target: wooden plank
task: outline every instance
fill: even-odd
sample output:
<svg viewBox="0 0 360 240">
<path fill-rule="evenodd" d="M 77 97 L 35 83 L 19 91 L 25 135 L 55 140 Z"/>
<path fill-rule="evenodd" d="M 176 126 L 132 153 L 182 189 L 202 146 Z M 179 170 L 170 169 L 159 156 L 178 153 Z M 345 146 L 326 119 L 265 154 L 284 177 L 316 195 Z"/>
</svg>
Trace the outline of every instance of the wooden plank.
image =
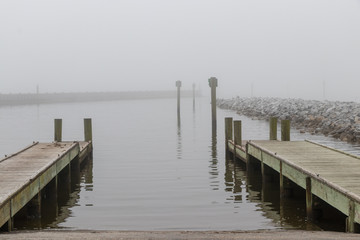
<svg viewBox="0 0 360 240">
<path fill-rule="evenodd" d="M 62 172 L 60 171 L 65 168 L 70 162 L 70 156 L 68 155 L 63 155 L 56 163 L 56 172 L 58 173 Z"/>
<path fill-rule="evenodd" d="M 13 197 L 12 196 L 11 207 L 12 211 L 11 212 L 11 217 L 12 217 L 23 207 L 39 192 L 39 179 L 36 179 L 36 180 L 32 182 L 26 186 Z"/>
<path fill-rule="evenodd" d="M 349 207 L 348 209 L 349 203 L 349 199 L 343 194 L 329 186 L 322 181 L 320 181 L 316 179 L 312 179 L 312 190 L 313 194 L 317 196 L 340 211 L 346 215 L 350 214 L 349 213 Z"/>
<path fill-rule="evenodd" d="M 1 215 L 0 220 L 2 226 L 10 217 L 10 207 L 11 209 L 11 218 L 34 197 L 39 191 L 43 187 L 56 176 L 57 170 L 62 168 L 78 155 L 80 150 L 79 143 L 75 142 L 69 143 L 42 143 L 36 144 L 12 156 L 2 160 L 0 163 L 0 204 L 1 206 L 0 211 Z M 8 212 L 9 217 L 4 213 Z"/>
<path fill-rule="evenodd" d="M 56 165 L 53 165 L 45 171 L 40 177 L 40 190 L 44 188 L 57 174 L 57 169 Z"/>
<path fill-rule="evenodd" d="M 257 148 L 252 145 L 248 145 L 248 154 L 254 157 L 255 158 L 260 160 L 262 155 L 261 152 L 262 152 L 261 150 Z"/>
<path fill-rule="evenodd" d="M 244 162 L 246 159 L 246 154 L 245 149 L 241 148 L 237 146 L 236 149 L 236 156 L 243 160 Z"/>
<path fill-rule="evenodd" d="M 306 178 L 309 176 L 299 171 L 286 163 L 283 162 L 282 169 L 282 174 L 289 179 L 304 189 L 306 189 Z"/>
<path fill-rule="evenodd" d="M 259 159 L 261 156 L 259 152 L 262 152 L 264 163 L 268 162 L 267 165 L 271 167 L 277 166 L 276 161 L 269 163 L 266 156 L 271 156 L 279 160 L 283 159 L 282 174 L 306 190 L 306 177 L 311 177 L 311 192 L 348 216 L 350 215 L 349 209 L 355 208 L 355 212 L 353 218 L 356 222 L 360 221 L 359 207 L 360 201 L 359 195 L 360 191 L 359 183 L 360 181 L 360 163 L 359 158 L 353 157 L 349 154 L 345 154 L 307 142 L 288 142 L 266 141 L 254 141 L 248 148 L 251 155 Z M 354 200 L 354 204 L 353 208 L 349 208 L 349 203 Z M 356 191 L 357 195 L 354 194 Z"/>
<path fill-rule="evenodd" d="M 269 154 L 265 152 L 263 152 L 262 156 L 264 164 L 265 164 L 278 172 L 280 172 L 280 161 L 276 158 Z"/>
<path fill-rule="evenodd" d="M 10 212 L 11 214 L 10 207 L 10 202 L 11 201 L 7 202 L 1 206 L 0 207 L 0 226 L 4 225 L 10 218 Z"/>
</svg>

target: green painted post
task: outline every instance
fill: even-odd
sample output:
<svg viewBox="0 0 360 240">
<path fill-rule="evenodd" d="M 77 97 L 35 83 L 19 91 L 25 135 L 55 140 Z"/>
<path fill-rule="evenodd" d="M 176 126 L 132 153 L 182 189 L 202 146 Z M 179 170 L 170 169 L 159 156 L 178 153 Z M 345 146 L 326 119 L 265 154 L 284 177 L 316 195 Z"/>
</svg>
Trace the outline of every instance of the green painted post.
<svg viewBox="0 0 360 240">
<path fill-rule="evenodd" d="M 307 218 L 308 220 L 312 220 L 313 218 L 313 199 L 311 187 L 311 179 L 312 178 L 308 177 L 306 179 L 306 206 Z"/>
<path fill-rule="evenodd" d="M 92 119 L 90 118 L 85 118 L 84 121 L 84 137 L 86 142 L 92 141 Z"/>
<path fill-rule="evenodd" d="M 290 141 L 290 120 L 282 120 L 281 123 L 281 141 Z"/>
<path fill-rule="evenodd" d="M 270 120 L 270 135 L 269 139 L 272 140 L 277 140 L 277 123 L 278 119 L 275 117 L 271 117 Z"/>
<path fill-rule="evenodd" d="M 217 122 L 216 115 L 216 87 L 218 86 L 218 82 L 217 78 L 213 77 L 212 77 L 208 80 L 211 91 L 211 100 L 212 118 L 212 127 L 213 131 L 216 131 Z"/>
<path fill-rule="evenodd" d="M 180 115 L 180 90 L 182 83 L 181 85 L 181 81 L 176 81 L 177 93 L 177 114 L 179 118 Z"/>
<path fill-rule="evenodd" d="M 54 141 L 57 142 L 61 142 L 62 140 L 62 119 L 55 119 L 54 122 Z"/>
<path fill-rule="evenodd" d="M 225 118 L 225 144 L 227 154 L 229 150 L 228 144 L 228 141 L 233 139 L 233 132 L 232 128 L 233 122 L 233 118 L 229 117 Z"/>
</svg>

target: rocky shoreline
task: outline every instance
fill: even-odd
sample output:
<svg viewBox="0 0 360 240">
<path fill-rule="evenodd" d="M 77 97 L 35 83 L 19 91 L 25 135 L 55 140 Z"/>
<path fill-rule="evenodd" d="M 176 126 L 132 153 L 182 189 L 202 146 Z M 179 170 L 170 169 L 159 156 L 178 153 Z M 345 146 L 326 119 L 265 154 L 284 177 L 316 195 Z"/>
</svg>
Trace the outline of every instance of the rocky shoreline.
<svg viewBox="0 0 360 240">
<path fill-rule="evenodd" d="M 217 99 L 217 106 L 224 109 L 230 109 L 235 111 L 239 114 L 253 118 L 267 120 L 271 117 L 277 117 L 280 119 L 287 119 L 291 120 L 291 125 L 303 132 L 309 132 L 313 134 L 322 134 L 336 138 L 346 142 L 360 143 L 360 103 L 351 102 L 325 101 L 294 99 L 266 98 L 243 98 L 238 97 L 230 99 Z"/>
</svg>

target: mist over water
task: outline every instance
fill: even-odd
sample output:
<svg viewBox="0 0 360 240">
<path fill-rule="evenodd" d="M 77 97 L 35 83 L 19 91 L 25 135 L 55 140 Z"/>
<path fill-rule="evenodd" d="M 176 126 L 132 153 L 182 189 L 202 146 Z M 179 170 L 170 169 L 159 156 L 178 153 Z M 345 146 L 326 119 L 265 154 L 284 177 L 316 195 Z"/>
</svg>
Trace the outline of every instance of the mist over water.
<svg viewBox="0 0 360 240">
<path fill-rule="evenodd" d="M 148 1 L 52 0 L 1 0 L 0 6 L 0 94 L 27 93 L 80 92 L 137 91 L 175 90 L 175 80 L 182 80 L 182 90 L 191 90 L 193 82 L 205 96 L 209 94 L 208 78 L 215 77 L 219 80 L 217 98 L 246 97 L 271 97 L 350 101 L 359 101 L 360 77 L 360 0 L 226 0 L 170 1 L 162 0 Z M 53 141 L 53 118 L 63 118 L 63 140 L 79 140 L 83 139 L 82 118 L 93 118 L 94 161 L 86 167 L 72 193 L 64 198 L 61 218 L 46 220 L 43 227 L 60 227 L 78 229 L 158 230 L 240 230 L 286 228 L 339 230 L 334 225 L 321 226 L 310 224 L 305 219 L 303 202 L 288 202 L 286 206 L 279 206 L 277 189 L 264 189 L 259 182 L 259 175 L 249 175 L 241 164 L 225 160 L 224 145 L 223 120 L 226 115 L 243 121 L 243 139 L 268 139 L 268 123 L 239 116 L 230 111 L 218 110 L 218 123 L 216 135 L 211 130 L 209 98 L 203 98 L 196 102 L 196 107 L 192 110 L 192 99 L 183 99 L 180 119 L 176 117 L 175 99 L 47 104 L 0 107 L 0 155 L 11 154 L 36 141 L 49 142 Z M 339 142 L 325 137 L 294 132 L 292 139 L 311 139 L 358 155 L 359 146 Z"/>
<path fill-rule="evenodd" d="M 111 91 L 158 90 L 172 90 L 176 80 L 183 80 L 183 89 L 190 90 L 193 83 L 207 94 L 207 79 L 213 75 L 219 79 L 218 97 L 245 96 L 268 96 L 351 101 L 358 101 L 360 52 L 360 9 L 358 0 L 272 0 L 227 0 L 171 1 L 159 0 L 115 1 L 83 0 L 75 1 L 65 0 L 45 1 L 3 0 L 0 4 L 0 29 L 2 33 L 0 40 L 0 93 L 35 92 L 37 84 L 42 92 Z"/>
</svg>

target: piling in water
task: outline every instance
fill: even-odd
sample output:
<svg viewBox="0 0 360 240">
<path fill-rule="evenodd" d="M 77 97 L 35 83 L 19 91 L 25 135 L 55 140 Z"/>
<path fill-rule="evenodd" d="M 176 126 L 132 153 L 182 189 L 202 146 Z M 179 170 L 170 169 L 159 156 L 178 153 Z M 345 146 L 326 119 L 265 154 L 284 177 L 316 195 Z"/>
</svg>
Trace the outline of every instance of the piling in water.
<svg viewBox="0 0 360 240">
<path fill-rule="evenodd" d="M 282 120 L 281 123 L 281 141 L 290 141 L 290 120 Z"/>
<path fill-rule="evenodd" d="M 239 145 L 241 146 L 242 144 L 242 131 L 241 126 L 242 122 L 239 120 L 235 120 L 233 124 L 234 130 L 234 161 L 236 158 L 236 146 Z"/>
<path fill-rule="evenodd" d="M 311 179 L 312 178 L 308 177 L 306 179 L 306 206 L 307 220 L 309 221 L 313 219 L 313 199 L 311 187 Z"/>
<path fill-rule="evenodd" d="M 233 123 L 233 119 L 231 117 L 227 117 L 226 119 L 225 117 L 225 145 L 226 159 L 229 159 L 229 155 L 230 151 L 229 150 L 228 141 L 233 139 L 233 131 L 232 127 Z"/>
<path fill-rule="evenodd" d="M 218 86 L 218 82 L 217 78 L 213 77 L 212 77 L 208 80 L 211 91 L 211 100 L 212 118 L 212 127 L 213 131 L 216 131 L 217 120 L 216 117 L 216 87 Z"/>
<path fill-rule="evenodd" d="M 241 120 L 235 120 L 234 123 L 234 144 L 237 145 L 241 145 L 242 143 L 242 124 Z"/>
<path fill-rule="evenodd" d="M 181 81 L 177 80 L 179 81 L 176 81 L 177 93 L 177 114 L 179 118 L 180 115 L 180 90 L 182 83 L 181 85 Z"/>
<path fill-rule="evenodd" d="M 55 119 L 54 122 L 54 141 L 57 142 L 61 142 L 62 140 L 62 119 Z"/>
<path fill-rule="evenodd" d="M 269 140 L 277 140 L 277 123 L 278 119 L 275 117 L 271 117 L 270 120 L 270 133 Z"/>
<path fill-rule="evenodd" d="M 195 110 L 195 86 L 196 88 L 195 82 L 192 86 L 193 90 L 193 110 Z"/>
<path fill-rule="evenodd" d="M 85 118 L 84 121 L 84 140 L 87 142 L 92 141 L 92 119 L 90 118 Z"/>
</svg>

